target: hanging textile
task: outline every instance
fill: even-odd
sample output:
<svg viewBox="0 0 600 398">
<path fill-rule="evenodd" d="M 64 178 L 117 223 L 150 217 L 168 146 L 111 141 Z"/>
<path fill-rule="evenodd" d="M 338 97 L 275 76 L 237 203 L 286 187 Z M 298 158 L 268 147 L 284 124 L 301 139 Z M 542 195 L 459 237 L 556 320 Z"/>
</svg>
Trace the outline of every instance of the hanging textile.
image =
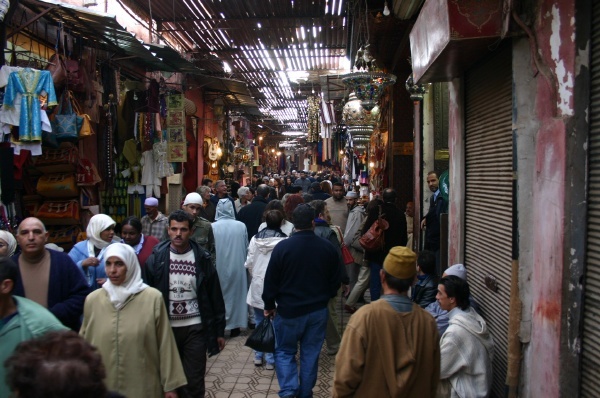
<svg viewBox="0 0 600 398">
<path fill-rule="evenodd" d="M 40 71 L 29 68 L 25 68 L 17 72 L 12 72 L 9 77 L 4 99 L 4 106 L 13 107 L 18 93 L 22 94 L 19 133 L 19 141 L 41 141 L 42 137 L 41 118 L 41 105 L 38 96 L 41 94 L 47 94 L 47 105 L 52 106 L 57 105 L 56 95 L 51 75 L 49 71 Z"/>
</svg>

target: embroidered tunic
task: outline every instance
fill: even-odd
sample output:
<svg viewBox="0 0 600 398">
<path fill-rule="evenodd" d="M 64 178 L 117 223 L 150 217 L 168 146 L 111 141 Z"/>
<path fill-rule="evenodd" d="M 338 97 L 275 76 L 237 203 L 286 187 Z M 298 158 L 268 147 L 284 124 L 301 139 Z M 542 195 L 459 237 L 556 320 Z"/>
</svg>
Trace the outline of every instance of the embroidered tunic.
<svg viewBox="0 0 600 398">
<path fill-rule="evenodd" d="M 41 141 L 42 136 L 41 119 L 41 108 L 38 96 L 39 94 L 46 93 L 48 97 L 48 106 L 58 105 L 51 75 L 49 71 L 41 71 L 29 68 L 24 68 L 18 72 L 14 72 L 10 74 L 4 98 L 4 105 L 10 107 L 14 105 L 17 94 L 22 94 L 19 133 L 19 141 Z"/>
</svg>

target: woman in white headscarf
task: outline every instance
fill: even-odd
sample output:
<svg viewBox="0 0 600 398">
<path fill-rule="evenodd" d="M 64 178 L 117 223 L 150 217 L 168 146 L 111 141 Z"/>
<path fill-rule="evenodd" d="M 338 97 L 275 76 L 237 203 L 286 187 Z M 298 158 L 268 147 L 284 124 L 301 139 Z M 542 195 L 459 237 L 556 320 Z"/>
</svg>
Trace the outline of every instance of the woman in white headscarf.
<svg viewBox="0 0 600 398">
<path fill-rule="evenodd" d="M 217 205 L 215 221 L 212 226 L 215 243 L 216 261 L 216 267 L 226 308 L 226 330 L 230 330 L 230 337 L 240 336 L 240 328 L 248 327 L 248 307 L 246 303 L 246 296 L 248 289 L 248 281 L 244 265 L 247 256 L 248 236 L 245 224 L 235 219 L 233 205 L 230 199 L 220 199 Z"/>
<path fill-rule="evenodd" d="M 8 257 L 12 256 L 15 252 L 17 244 L 15 237 L 9 231 L 0 230 L 0 257 Z"/>
<path fill-rule="evenodd" d="M 104 261 L 106 249 L 113 241 L 116 222 L 109 216 L 104 214 L 98 214 L 93 216 L 90 220 L 86 231 L 88 239 L 78 243 L 74 246 L 68 254 L 84 274 L 89 286 L 94 290 L 99 288 L 106 280 L 106 275 Z"/>
<path fill-rule="evenodd" d="M 91 293 L 86 299 L 84 309 L 84 318 L 80 333 L 88 342 L 97 347 L 102 357 L 106 370 L 106 384 L 108 389 L 119 393 L 129 398 L 177 398 L 176 389 L 187 383 L 170 324 L 163 297 L 159 291 L 143 283 L 137 257 L 132 247 L 122 243 L 114 243 L 105 250 L 107 280 L 101 288 Z"/>
</svg>

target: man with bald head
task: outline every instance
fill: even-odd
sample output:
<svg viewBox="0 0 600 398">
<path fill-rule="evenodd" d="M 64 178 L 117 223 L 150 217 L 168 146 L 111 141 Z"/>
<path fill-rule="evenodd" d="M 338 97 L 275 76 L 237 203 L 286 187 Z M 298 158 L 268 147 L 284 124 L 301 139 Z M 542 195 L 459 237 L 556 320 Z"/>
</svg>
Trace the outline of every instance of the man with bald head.
<svg viewBox="0 0 600 398">
<path fill-rule="evenodd" d="M 67 254 L 44 248 L 48 238 L 48 233 L 42 221 L 34 217 L 24 219 L 18 227 L 16 238 L 21 249 L 21 253 L 12 257 L 13 261 L 19 265 L 19 275 L 14 288 L 13 295 L 25 297 L 45 307 L 53 314 L 66 326 L 76 331 L 79 330 L 84 301 L 89 292 L 89 288 L 83 274 Z"/>
</svg>

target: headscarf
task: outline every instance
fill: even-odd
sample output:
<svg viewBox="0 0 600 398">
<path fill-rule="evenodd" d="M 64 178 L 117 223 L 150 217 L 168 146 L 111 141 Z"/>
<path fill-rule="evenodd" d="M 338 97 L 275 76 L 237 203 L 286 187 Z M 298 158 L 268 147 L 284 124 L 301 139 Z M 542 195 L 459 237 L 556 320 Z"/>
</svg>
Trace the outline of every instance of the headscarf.
<svg viewBox="0 0 600 398">
<path fill-rule="evenodd" d="M 127 269 L 125 280 L 121 285 L 114 285 L 108 278 L 102 286 L 108 293 L 111 302 L 117 310 L 122 308 L 129 296 L 139 293 L 149 286 L 142 282 L 141 271 L 138 259 L 132 247 L 126 244 L 120 243 L 112 243 L 106 250 L 104 258 L 117 257 L 125 263 Z"/>
<path fill-rule="evenodd" d="M 216 210 L 215 221 L 218 221 L 220 219 L 231 219 L 235 220 L 235 215 L 232 201 L 227 198 L 223 198 L 225 199 L 220 199 L 217 205 Z"/>
<path fill-rule="evenodd" d="M 2 230 L 0 230 L 0 239 L 1 239 L 6 242 L 6 243 L 8 247 L 8 252 L 7 256 L 9 257 L 13 255 L 16 249 L 17 245 L 17 243 L 15 237 L 10 232 Z"/>
<path fill-rule="evenodd" d="M 103 214 L 97 214 L 92 217 L 89 222 L 88 226 L 86 230 L 88 241 L 88 250 L 90 256 L 95 256 L 94 251 L 94 247 L 99 249 L 103 249 L 107 247 L 112 242 L 107 242 L 100 238 L 100 233 L 110 227 L 114 227 L 116 223 L 110 216 Z"/>
</svg>

